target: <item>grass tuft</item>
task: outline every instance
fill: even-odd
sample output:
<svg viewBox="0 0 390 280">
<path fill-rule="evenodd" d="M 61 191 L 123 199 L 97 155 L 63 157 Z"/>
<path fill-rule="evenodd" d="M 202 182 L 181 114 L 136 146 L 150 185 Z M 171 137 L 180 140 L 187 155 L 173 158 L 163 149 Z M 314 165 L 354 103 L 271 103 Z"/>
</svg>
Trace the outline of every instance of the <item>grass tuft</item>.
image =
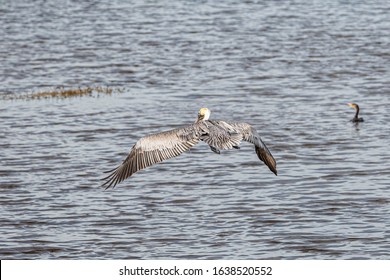
<svg viewBox="0 0 390 280">
<path fill-rule="evenodd" d="M 43 91 L 18 95 L 8 95 L 0 99 L 15 100 L 24 100 L 43 99 L 47 99 L 56 98 L 60 99 L 77 97 L 90 96 L 98 96 L 103 94 L 106 95 L 111 95 L 114 93 L 123 93 L 124 89 L 108 87 L 98 86 L 93 87 L 81 87 L 74 89 L 67 89 L 63 87 L 59 87 L 52 90 Z"/>
</svg>

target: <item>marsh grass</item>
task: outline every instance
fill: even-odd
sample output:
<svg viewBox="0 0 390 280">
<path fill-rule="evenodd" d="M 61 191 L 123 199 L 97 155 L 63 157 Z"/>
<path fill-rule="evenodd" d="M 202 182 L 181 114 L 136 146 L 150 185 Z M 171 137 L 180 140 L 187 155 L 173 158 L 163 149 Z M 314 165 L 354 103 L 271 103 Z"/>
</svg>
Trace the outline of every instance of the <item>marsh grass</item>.
<svg viewBox="0 0 390 280">
<path fill-rule="evenodd" d="M 90 96 L 97 97 L 101 95 L 111 95 L 115 93 L 122 93 L 125 89 L 117 88 L 97 86 L 92 87 L 85 87 L 73 88 L 67 89 L 63 87 L 59 87 L 52 90 L 43 91 L 24 94 L 18 95 L 8 95 L 0 99 L 13 100 L 24 100 L 45 99 L 50 99 L 54 98 L 59 99 L 72 98 L 77 97 Z"/>
</svg>

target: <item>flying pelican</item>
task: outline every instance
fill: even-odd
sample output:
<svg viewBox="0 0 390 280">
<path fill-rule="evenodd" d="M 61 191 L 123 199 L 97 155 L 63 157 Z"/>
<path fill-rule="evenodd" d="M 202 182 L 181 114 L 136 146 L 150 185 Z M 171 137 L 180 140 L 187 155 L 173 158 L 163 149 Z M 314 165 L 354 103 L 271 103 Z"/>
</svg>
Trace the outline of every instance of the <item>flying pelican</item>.
<svg viewBox="0 0 390 280">
<path fill-rule="evenodd" d="M 157 163 L 177 156 L 188 150 L 195 145 L 201 140 L 208 144 L 213 152 L 220 154 L 220 149 L 238 149 L 242 140 L 252 143 L 255 147 L 255 151 L 259 159 L 264 162 L 273 173 L 277 176 L 276 162 L 271 153 L 266 146 L 255 129 L 250 125 L 246 123 L 231 123 L 219 120 L 209 120 L 210 114 L 210 110 L 206 108 L 201 108 L 198 114 L 198 118 L 194 123 L 187 126 L 146 136 L 137 141 L 124 161 L 117 167 L 112 170 L 108 171 L 109 175 L 101 180 L 107 181 L 101 185 L 107 189 L 111 187 L 113 188 L 118 184 L 135 173 L 145 168 Z"/>
<path fill-rule="evenodd" d="M 358 115 L 360 110 L 359 106 L 355 103 L 347 103 L 347 105 L 355 109 L 356 111 L 355 115 L 353 119 L 351 119 L 351 122 L 363 122 L 364 120 L 363 118 L 359 118 Z"/>
</svg>

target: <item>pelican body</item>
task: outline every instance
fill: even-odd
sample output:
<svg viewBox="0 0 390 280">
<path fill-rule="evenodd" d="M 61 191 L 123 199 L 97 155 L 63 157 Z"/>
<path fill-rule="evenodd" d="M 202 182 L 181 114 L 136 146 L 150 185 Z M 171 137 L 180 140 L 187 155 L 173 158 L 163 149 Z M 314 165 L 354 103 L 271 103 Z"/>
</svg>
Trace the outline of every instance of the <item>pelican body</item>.
<svg viewBox="0 0 390 280">
<path fill-rule="evenodd" d="M 351 119 L 351 122 L 357 123 L 358 122 L 363 122 L 364 120 L 364 119 L 358 116 L 360 111 L 360 109 L 358 105 L 359 104 L 353 103 L 348 103 L 347 105 L 355 109 L 355 115 L 353 119 Z"/>
<path fill-rule="evenodd" d="M 276 162 L 271 153 L 264 143 L 255 129 L 250 125 L 246 123 L 227 122 L 219 120 L 209 120 L 210 114 L 210 110 L 206 108 L 201 108 L 198 114 L 198 117 L 194 123 L 184 127 L 174 129 L 167 131 L 154 134 L 143 137 L 137 141 L 124 161 L 117 167 L 109 172 L 110 174 L 104 178 L 105 182 L 102 186 L 107 189 L 111 187 L 113 188 L 118 184 L 135 173 L 145 168 L 167 159 L 175 157 L 190 149 L 200 141 L 202 141 L 209 145 L 211 150 L 220 155 L 220 150 L 233 149 L 238 149 L 242 140 L 252 143 L 255 147 L 255 151 L 259 159 L 264 162 L 273 173 L 277 176 Z"/>
</svg>

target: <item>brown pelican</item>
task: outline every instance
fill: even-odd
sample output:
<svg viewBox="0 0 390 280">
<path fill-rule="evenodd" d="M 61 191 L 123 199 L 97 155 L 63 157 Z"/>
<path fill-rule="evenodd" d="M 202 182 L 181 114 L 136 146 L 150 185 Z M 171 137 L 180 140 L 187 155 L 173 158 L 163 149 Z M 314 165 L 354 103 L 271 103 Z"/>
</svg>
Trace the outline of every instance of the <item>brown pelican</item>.
<svg viewBox="0 0 390 280">
<path fill-rule="evenodd" d="M 112 170 L 108 171 L 109 175 L 101 180 L 107 181 L 102 186 L 107 189 L 111 187 L 114 188 L 116 185 L 140 170 L 167 159 L 175 157 L 188 150 L 195 145 L 201 140 L 208 144 L 213 152 L 220 154 L 220 149 L 238 149 L 242 140 L 252 143 L 255 147 L 255 151 L 259 159 L 264 162 L 273 173 L 277 176 L 276 164 L 275 160 L 255 129 L 250 125 L 246 123 L 234 123 L 217 120 L 209 120 L 210 114 L 210 110 L 206 108 L 201 108 L 198 114 L 198 118 L 194 123 L 187 126 L 146 136 L 137 141 L 124 161 L 119 166 Z"/>
<path fill-rule="evenodd" d="M 351 122 L 363 122 L 364 120 L 363 118 L 359 118 L 358 115 L 360 110 L 358 105 L 355 103 L 347 103 L 347 105 L 355 109 L 356 111 L 355 115 L 353 119 L 351 119 Z"/>
</svg>

